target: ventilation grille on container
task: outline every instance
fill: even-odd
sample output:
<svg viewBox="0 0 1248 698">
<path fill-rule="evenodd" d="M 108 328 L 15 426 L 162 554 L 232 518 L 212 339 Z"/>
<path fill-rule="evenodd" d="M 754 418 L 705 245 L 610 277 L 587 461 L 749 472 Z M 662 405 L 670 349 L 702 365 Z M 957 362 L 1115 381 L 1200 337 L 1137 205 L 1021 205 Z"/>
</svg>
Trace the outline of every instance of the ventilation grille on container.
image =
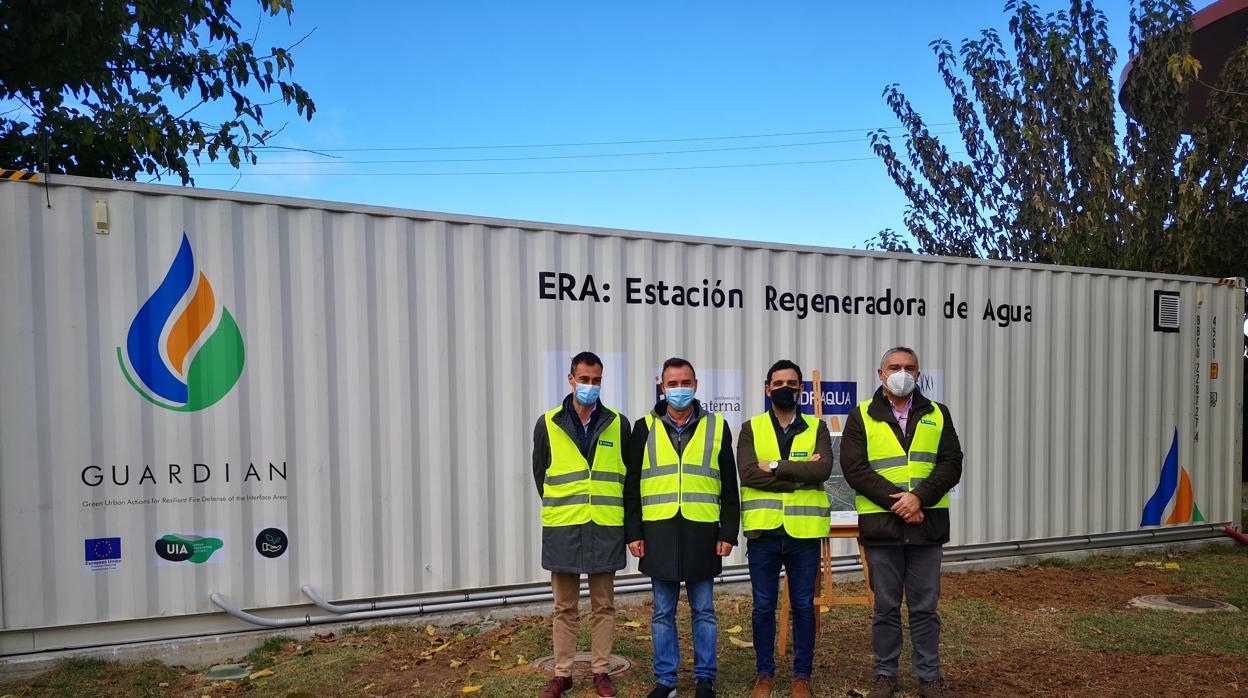
<svg viewBox="0 0 1248 698">
<path fill-rule="evenodd" d="M 1180 332 L 1180 292 L 1154 291 L 1154 332 Z"/>
</svg>

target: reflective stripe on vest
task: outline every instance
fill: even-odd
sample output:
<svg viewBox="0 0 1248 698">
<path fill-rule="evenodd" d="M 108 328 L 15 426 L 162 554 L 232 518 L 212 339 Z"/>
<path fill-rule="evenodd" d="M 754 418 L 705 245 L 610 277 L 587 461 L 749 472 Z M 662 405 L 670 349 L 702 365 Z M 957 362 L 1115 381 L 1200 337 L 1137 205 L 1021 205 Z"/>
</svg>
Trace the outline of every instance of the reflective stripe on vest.
<svg viewBox="0 0 1248 698">
<path fill-rule="evenodd" d="M 622 456 L 620 415 L 605 407 L 600 419 L 610 420 L 591 448 L 592 466 L 581 453 L 576 443 L 553 419 L 564 409 L 560 406 L 544 414 L 550 445 L 551 460 L 544 479 L 542 503 L 542 525 L 549 527 L 583 524 L 592 521 L 601 526 L 623 526 L 623 488 L 625 476 L 625 467 Z"/>
<path fill-rule="evenodd" d="M 933 410 L 921 416 L 911 416 L 918 420 L 908 455 L 902 448 L 889 422 L 874 420 L 868 413 L 869 401 L 860 403 L 858 407 L 862 417 L 867 439 L 867 455 L 870 468 L 904 491 L 913 491 L 933 470 L 944 423 L 944 417 L 939 405 L 932 401 Z M 858 495 L 855 499 L 855 508 L 859 514 L 888 512 L 864 496 Z M 937 503 L 922 508 L 949 508 L 949 496 L 947 492 Z"/>
<path fill-rule="evenodd" d="M 705 522 L 718 522 L 720 515 L 720 498 L 721 488 L 719 460 L 724 419 L 720 414 L 706 413 L 698 420 L 693 437 L 678 456 L 664 425 L 649 414 L 644 418 L 649 431 L 640 478 L 643 521 L 658 521 L 672 518 L 678 513 L 690 521 Z"/>
<path fill-rule="evenodd" d="M 828 535 L 830 522 L 830 500 L 822 484 L 816 488 L 800 489 L 790 493 L 770 492 L 745 486 L 741 487 L 743 525 L 744 531 L 773 530 L 782 526 L 787 534 L 796 538 L 816 538 Z M 761 462 L 781 460 L 779 444 L 769 412 L 753 417 L 750 421 L 756 459 Z M 817 437 L 819 420 L 813 416 L 801 414 L 808 428 L 794 436 L 788 460 L 807 461 L 814 455 Z"/>
</svg>

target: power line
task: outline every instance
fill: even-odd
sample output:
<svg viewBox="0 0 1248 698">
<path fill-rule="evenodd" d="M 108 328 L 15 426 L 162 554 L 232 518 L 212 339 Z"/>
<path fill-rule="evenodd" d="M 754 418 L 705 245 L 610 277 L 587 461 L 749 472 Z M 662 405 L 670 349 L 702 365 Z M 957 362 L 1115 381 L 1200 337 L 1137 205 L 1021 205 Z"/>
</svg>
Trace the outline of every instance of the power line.
<svg viewBox="0 0 1248 698">
<path fill-rule="evenodd" d="M 629 157 L 739 151 L 785 148 L 863 142 L 870 140 L 869 138 L 814 141 L 794 143 L 660 151 L 540 156 L 526 156 L 470 158 L 418 159 L 350 160 L 333 159 L 329 160 L 276 161 L 252 163 L 244 163 L 249 166 L 374 164 L 456 163 L 469 162 L 494 162 Z M 211 162 L 204 165 L 229 165 L 229 162 Z M 944 131 L 932 135 L 947 135 L 956 131 Z"/>
<path fill-rule="evenodd" d="M 317 148 L 322 152 L 395 152 L 408 151 L 528 148 L 578 147 L 587 146 L 648 144 L 728 140 L 794 136 L 826 135 L 830 134 L 902 129 L 907 127 L 899 126 L 853 128 L 807 131 L 698 137 L 663 139 L 627 140 L 610 141 L 482 145 L 385 147 L 381 148 Z M 282 146 L 259 146 L 255 150 L 278 150 L 289 149 Z M 944 122 L 935 124 L 927 124 L 928 128 L 953 125 L 957 122 Z"/>
<path fill-rule="evenodd" d="M 306 172 L 233 172 L 193 173 L 193 177 L 222 176 L 232 177 L 253 176 L 281 176 L 288 177 L 299 176 L 322 177 L 364 176 L 379 177 L 402 176 L 426 176 L 430 177 L 445 176 L 485 176 L 613 173 L 724 169 L 805 165 L 853 162 L 872 160 L 877 160 L 876 155 L 868 157 L 816 160 L 688 166 L 606 169 L 506 171 L 450 172 L 338 172 L 328 173 Z"/>
</svg>

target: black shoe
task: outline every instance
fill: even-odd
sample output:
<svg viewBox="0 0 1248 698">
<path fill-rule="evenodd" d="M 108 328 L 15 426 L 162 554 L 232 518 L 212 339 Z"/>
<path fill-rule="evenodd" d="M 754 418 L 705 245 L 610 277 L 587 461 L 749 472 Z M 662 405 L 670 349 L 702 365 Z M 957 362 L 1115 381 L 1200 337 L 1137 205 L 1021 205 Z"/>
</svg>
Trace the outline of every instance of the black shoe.
<svg viewBox="0 0 1248 698">
<path fill-rule="evenodd" d="M 881 675 L 876 675 L 874 683 L 871 690 L 868 695 L 868 698 L 891 698 L 896 694 L 898 690 L 896 677 Z"/>
<path fill-rule="evenodd" d="M 715 682 L 710 679 L 698 679 L 696 683 L 695 698 L 716 698 L 716 693 Z"/>
<path fill-rule="evenodd" d="M 942 678 L 938 678 L 929 682 L 921 681 L 919 686 L 918 695 L 924 698 L 947 698 L 952 696 L 953 694 Z"/>
<path fill-rule="evenodd" d="M 676 698 L 676 688 L 659 683 L 656 683 L 654 687 L 647 696 L 647 698 Z"/>
</svg>

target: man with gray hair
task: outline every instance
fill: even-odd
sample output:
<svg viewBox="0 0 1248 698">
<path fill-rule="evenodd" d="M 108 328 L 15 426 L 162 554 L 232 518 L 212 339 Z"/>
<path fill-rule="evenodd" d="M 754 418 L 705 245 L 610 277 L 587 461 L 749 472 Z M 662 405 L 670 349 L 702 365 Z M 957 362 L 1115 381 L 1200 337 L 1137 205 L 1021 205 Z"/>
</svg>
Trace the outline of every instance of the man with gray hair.
<svg viewBox="0 0 1248 698">
<path fill-rule="evenodd" d="M 840 455 L 845 481 L 857 491 L 856 504 L 859 526 L 859 544 L 865 548 L 874 600 L 872 639 L 875 681 L 869 698 L 889 698 L 898 691 L 897 679 L 902 640 L 900 609 L 903 592 L 907 604 L 912 646 L 912 668 L 920 683 L 919 696 L 950 696 L 941 673 L 939 654 L 940 619 L 936 611 L 940 588 L 941 546 L 949 540 L 949 492 L 961 479 L 963 454 L 948 408 L 927 398 L 918 390 L 919 360 L 915 350 L 902 346 L 887 349 L 876 372 L 881 384 L 872 397 L 849 414 L 842 436 Z"/>
</svg>

